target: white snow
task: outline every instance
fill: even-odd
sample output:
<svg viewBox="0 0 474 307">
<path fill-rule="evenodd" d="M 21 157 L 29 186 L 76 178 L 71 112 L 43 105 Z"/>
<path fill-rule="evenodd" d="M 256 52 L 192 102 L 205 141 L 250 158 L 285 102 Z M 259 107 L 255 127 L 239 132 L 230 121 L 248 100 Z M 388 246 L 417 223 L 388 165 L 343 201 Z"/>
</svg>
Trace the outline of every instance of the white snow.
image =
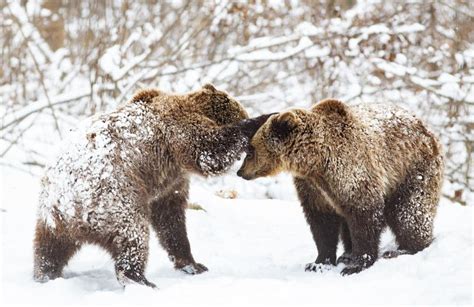
<svg viewBox="0 0 474 307">
<path fill-rule="evenodd" d="M 408 304 L 459 304 L 472 305 L 472 253 L 473 243 L 472 230 L 473 206 L 464 207 L 442 200 L 435 223 L 435 240 L 429 248 L 418 254 L 378 260 L 373 267 L 359 274 L 346 277 L 340 276 L 343 265 L 318 273 L 304 271 L 305 265 L 316 258 L 316 249 L 299 205 L 296 201 L 224 199 L 193 185 L 190 202 L 198 203 L 206 210 L 187 210 L 188 232 L 196 261 L 206 264 L 210 271 L 201 275 L 191 276 L 174 270 L 164 251 L 158 244 L 155 236 L 151 236 L 151 247 L 146 276 L 160 288 L 155 290 L 140 286 L 128 286 L 124 291 L 116 281 L 112 261 L 105 251 L 93 246 L 84 247 L 72 260 L 65 270 L 64 277 L 44 284 L 35 283 L 32 279 L 32 242 L 40 180 L 11 169 L 0 168 L 0 193 L 2 225 L 2 272 L 1 301 L 3 306 L 13 304 L 50 305 L 81 304 L 133 305 L 142 304 L 158 306 L 184 305 L 211 306 L 233 305 L 238 306 L 257 305 L 261 306 L 346 304 Z M 381 246 L 381 252 L 395 248 L 393 236 L 385 232 Z"/>
<path fill-rule="evenodd" d="M 282 45 L 286 43 L 296 41 L 300 39 L 300 35 L 290 35 L 292 36 L 279 37 L 275 38 L 271 37 L 262 37 L 256 38 L 250 41 L 247 46 L 239 46 L 233 47 L 228 49 L 228 54 L 232 56 L 238 55 L 246 52 L 250 52 L 261 49 L 274 46 Z"/>
<path fill-rule="evenodd" d="M 118 67 L 120 64 L 120 56 L 119 52 L 120 50 L 120 46 L 116 45 L 107 49 L 107 50 L 104 54 L 99 60 L 99 64 L 102 70 L 107 73 L 111 75 L 113 77 L 118 76 L 120 72 Z"/>
<path fill-rule="evenodd" d="M 372 61 L 377 67 L 386 73 L 388 73 L 399 76 L 404 76 L 407 74 L 411 74 L 409 75 L 416 73 L 416 68 L 412 67 L 408 67 L 392 62 L 385 61 L 378 58 L 373 58 Z"/>
<path fill-rule="evenodd" d="M 324 34 L 324 29 L 323 29 L 320 27 L 318 27 L 309 22 L 305 21 L 303 21 L 297 26 L 295 30 L 296 32 L 306 36 L 311 36 Z"/>
<path fill-rule="evenodd" d="M 366 37 L 371 34 L 390 33 L 390 31 L 388 27 L 384 24 L 375 24 L 365 28 L 363 28 L 359 31 Z"/>
<path fill-rule="evenodd" d="M 424 31 L 425 30 L 425 26 L 421 24 L 417 23 L 413 23 L 415 24 L 409 24 L 396 27 L 395 26 L 394 32 L 397 33 L 408 33 Z"/>
<path fill-rule="evenodd" d="M 303 51 L 309 48 L 314 45 L 308 37 L 304 36 L 299 39 L 298 45 L 294 47 L 288 47 L 285 51 L 279 52 L 272 52 L 268 49 L 262 50 L 258 50 L 236 56 L 236 59 L 240 61 L 259 61 L 263 60 L 274 61 L 282 60 L 282 59 L 290 57 Z"/>
</svg>

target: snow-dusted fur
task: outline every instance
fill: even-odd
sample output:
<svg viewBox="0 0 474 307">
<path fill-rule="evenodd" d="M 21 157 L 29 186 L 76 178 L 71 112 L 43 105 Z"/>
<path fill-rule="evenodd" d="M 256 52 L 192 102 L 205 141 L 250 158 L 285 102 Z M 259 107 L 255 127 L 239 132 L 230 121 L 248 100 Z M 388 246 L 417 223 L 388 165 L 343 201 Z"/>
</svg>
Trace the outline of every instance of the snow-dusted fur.
<svg viewBox="0 0 474 307">
<path fill-rule="evenodd" d="M 440 195 L 443 173 L 443 157 L 439 142 L 420 120 L 401 108 L 385 105 L 361 105 L 350 107 L 337 100 L 327 99 L 316 104 L 309 110 L 297 109 L 272 116 L 257 132 L 251 142 L 251 150 L 238 174 L 247 179 L 272 175 L 282 171 L 290 171 L 294 176 L 294 182 L 306 217 L 318 249 L 318 256 L 315 262 L 307 265 L 306 270 L 320 270 L 323 266 L 336 264 L 336 249 L 340 233 L 346 251 L 337 261 L 348 264 L 341 274 L 356 273 L 372 265 L 377 259 L 380 234 L 386 224 L 392 229 L 399 245 L 399 250 L 384 255 L 390 258 L 401 253 L 415 253 L 427 247 L 433 241 L 433 222 Z"/>
<path fill-rule="evenodd" d="M 217 90 L 211 85 L 205 85 L 201 90 L 182 95 L 169 94 L 153 89 L 140 91 L 125 105 L 113 112 L 91 119 L 75 132 L 57 161 L 46 173 L 43 179 L 34 246 L 34 278 L 40 282 L 60 276 L 63 268 L 83 242 L 99 244 L 112 254 L 119 283 L 125 284 L 129 280 L 154 287 L 143 275 L 148 253 L 149 223 L 153 226 L 161 243 L 177 268 L 191 274 L 200 273 L 207 270 L 205 266 L 194 261 L 187 236 L 185 222 L 185 210 L 187 203 L 190 171 L 204 176 L 224 173 L 241 154 L 248 144 L 248 140 L 267 117 L 246 120 L 247 114 L 240 104 L 225 93 Z"/>
</svg>

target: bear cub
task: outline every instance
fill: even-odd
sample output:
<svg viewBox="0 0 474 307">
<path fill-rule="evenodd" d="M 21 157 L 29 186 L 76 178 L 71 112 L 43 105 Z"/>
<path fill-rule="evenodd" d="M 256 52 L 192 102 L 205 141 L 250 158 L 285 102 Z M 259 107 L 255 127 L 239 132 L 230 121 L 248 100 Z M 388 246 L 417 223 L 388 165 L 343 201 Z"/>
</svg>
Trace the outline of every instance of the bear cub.
<svg viewBox="0 0 474 307">
<path fill-rule="evenodd" d="M 291 172 L 298 195 L 319 253 L 314 263 L 307 264 L 306 270 L 315 271 L 340 262 L 347 264 L 341 274 L 346 275 L 356 273 L 371 266 L 377 260 L 380 235 L 386 225 L 394 232 L 399 250 L 384 253 L 384 257 L 393 257 L 402 254 L 414 254 L 429 246 L 433 239 L 433 223 L 440 195 L 443 178 L 443 156 L 439 141 L 419 119 L 400 108 L 386 105 L 368 104 L 349 106 L 337 100 L 327 99 L 314 105 L 310 110 L 296 109 L 271 116 L 253 137 L 246 157 L 238 175 L 248 180 L 277 174 L 282 171 Z M 345 251 L 336 261 L 336 251 L 340 235 Z"/>
<path fill-rule="evenodd" d="M 268 116 L 249 119 L 243 107 L 228 94 L 207 83 L 202 89 L 185 94 L 166 93 L 155 89 L 140 90 L 128 103 L 114 111 L 91 119 L 75 132 L 76 136 L 69 141 L 54 165 L 49 168 L 43 178 L 34 243 L 34 280 L 45 281 L 59 277 L 69 260 L 84 243 L 96 244 L 106 249 L 114 260 L 117 279 L 122 285 L 132 282 L 155 287 L 143 276 L 148 255 L 149 225 L 153 227 L 160 243 L 167 252 L 175 267 L 189 274 L 197 274 L 207 271 L 206 267 L 194 260 L 187 235 L 185 220 L 189 186 L 189 177 L 191 173 L 207 176 L 220 174 L 227 171 L 248 145 L 249 140 Z"/>
</svg>

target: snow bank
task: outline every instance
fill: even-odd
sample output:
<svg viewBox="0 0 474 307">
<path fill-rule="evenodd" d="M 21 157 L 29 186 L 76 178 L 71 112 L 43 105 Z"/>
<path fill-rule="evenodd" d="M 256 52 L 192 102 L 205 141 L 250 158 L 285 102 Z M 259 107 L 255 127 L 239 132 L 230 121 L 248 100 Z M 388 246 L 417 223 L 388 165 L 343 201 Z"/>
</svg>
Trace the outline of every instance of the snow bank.
<svg viewBox="0 0 474 307">
<path fill-rule="evenodd" d="M 435 240 L 431 247 L 416 255 L 378 261 L 372 268 L 357 275 L 340 277 L 341 265 L 325 273 L 304 273 L 304 265 L 316 259 L 316 250 L 299 204 L 294 201 L 262 200 L 223 200 L 194 184 L 190 200 L 203 206 L 206 211 L 188 210 L 188 230 L 195 258 L 209 267 L 210 272 L 197 276 L 189 276 L 174 270 L 165 253 L 152 235 L 149 265 L 147 269 L 147 277 L 158 285 L 159 291 L 137 286 L 130 286 L 123 291 L 115 279 L 112 261 L 105 251 L 93 246 L 84 247 L 73 259 L 65 271 L 65 277 L 43 284 L 32 282 L 32 241 L 39 188 L 39 180 L 3 167 L 1 172 L 2 262 L 1 304 L 32 304 L 36 305 L 93 304 L 123 305 L 142 304 L 158 306 L 183 305 L 213 306 L 232 305 L 238 306 L 257 305 L 279 306 L 283 305 L 358 304 L 472 304 L 472 227 L 473 209 L 446 202 L 441 203 L 435 225 Z M 394 248 L 393 237 L 388 233 L 384 233 L 381 251 Z"/>
</svg>

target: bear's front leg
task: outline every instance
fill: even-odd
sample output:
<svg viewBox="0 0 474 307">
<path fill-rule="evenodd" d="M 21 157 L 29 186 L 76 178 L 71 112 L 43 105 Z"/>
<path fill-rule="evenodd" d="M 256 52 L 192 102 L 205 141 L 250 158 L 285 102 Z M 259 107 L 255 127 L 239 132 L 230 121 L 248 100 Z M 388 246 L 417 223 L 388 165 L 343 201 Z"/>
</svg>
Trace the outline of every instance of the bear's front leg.
<svg viewBox="0 0 474 307">
<path fill-rule="evenodd" d="M 314 188 L 312 184 L 308 180 L 301 178 L 295 178 L 294 180 L 301 203 L 305 217 L 309 225 L 318 251 L 318 255 L 315 261 L 307 264 L 305 267 L 305 271 L 321 272 L 329 269 L 336 264 L 336 254 L 341 222 L 342 218 L 329 209 L 329 205 L 319 191 Z"/>
<path fill-rule="evenodd" d="M 358 273 L 374 264 L 378 257 L 378 250 L 381 232 L 383 228 L 384 222 L 383 210 L 379 207 L 375 209 L 364 208 L 362 206 L 358 208 L 352 208 L 352 211 L 350 215 L 347 219 L 352 241 L 352 253 L 345 268 L 341 272 L 342 275 L 348 275 Z"/>
<path fill-rule="evenodd" d="M 203 264 L 196 263 L 192 255 L 189 241 L 187 236 L 185 211 L 187 206 L 187 198 L 188 192 L 187 182 L 184 182 L 181 187 L 177 187 L 167 194 L 153 201 L 151 205 L 151 209 L 152 213 L 151 220 L 152 225 L 156 232 L 160 243 L 167 252 L 170 259 L 174 264 L 175 268 L 192 275 L 202 273 L 208 270 Z"/>
<path fill-rule="evenodd" d="M 338 241 L 341 218 L 337 215 L 333 213 L 325 213 L 313 208 L 313 210 L 305 210 L 305 214 L 310 225 L 311 231 L 318 250 L 318 255 L 314 263 L 308 263 L 305 267 L 305 271 L 312 271 L 321 272 L 329 269 L 336 264 L 336 253 Z"/>
<path fill-rule="evenodd" d="M 350 263 L 351 259 L 352 251 L 352 241 L 350 235 L 350 231 L 346 221 L 343 221 L 341 225 L 341 237 L 344 249 L 344 251 L 342 255 L 337 259 L 336 264 L 342 263 L 346 265 Z"/>
</svg>

